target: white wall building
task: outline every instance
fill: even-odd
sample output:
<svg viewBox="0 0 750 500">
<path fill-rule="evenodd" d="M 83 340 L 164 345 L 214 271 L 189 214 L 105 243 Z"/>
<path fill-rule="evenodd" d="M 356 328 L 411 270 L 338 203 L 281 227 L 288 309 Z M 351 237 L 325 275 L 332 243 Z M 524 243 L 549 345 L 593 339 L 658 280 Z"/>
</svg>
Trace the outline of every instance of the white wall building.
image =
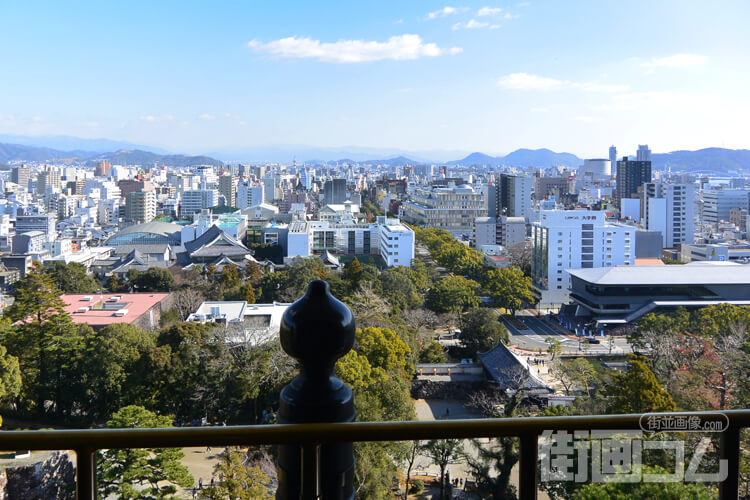
<svg viewBox="0 0 750 500">
<path fill-rule="evenodd" d="M 569 301 L 569 294 L 570 277 L 567 271 L 573 269 L 607 267 L 622 265 L 635 265 L 635 227 L 607 223 L 604 211 L 575 210 L 569 211 L 555 210 L 541 212 L 539 221 L 532 226 L 532 278 L 540 296 L 540 307 L 544 308 L 557 307 Z"/>
<path fill-rule="evenodd" d="M 721 189 L 719 190 L 712 189 L 703 191 L 703 203 L 702 218 L 705 223 L 713 224 L 717 224 L 721 221 L 729 221 L 729 214 L 731 209 L 748 209 L 748 191 L 744 190 Z"/>
<path fill-rule="evenodd" d="M 237 208 L 243 209 L 264 203 L 264 184 L 255 184 L 250 180 L 240 181 L 237 188 Z"/>
<path fill-rule="evenodd" d="M 414 255 L 415 240 L 413 231 L 398 220 L 379 216 L 373 224 L 336 223 L 327 221 L 293 222 L 289 225 L 287 239 L 287 258 L 308 257 L 314 254 L 321 254 L 327 251 L 339 255 L 379 255 L 388 267 L 401 266 L 410 266 Z"/>
<path fill-rule="evenodd" d="M 185 191 L 182 196 L 181 207 L 181 215 L 191 215 L 201 211 L 202 209 L 214 207 L 218 205 L 219 197 L 218 191 L 214 189 L 202 189 L 198 190 L 193 190 Z"/>
<path fill-rule="evenodd" d="M 644 212 L 645 226 L 647 230 L 662 232 L 663 248 L 675 248 L 682 243 L 694 243 L 694 220 L 695 186 L 691 184 L 665 184 L 658 182 L 644 183 Z"/>
</svg>

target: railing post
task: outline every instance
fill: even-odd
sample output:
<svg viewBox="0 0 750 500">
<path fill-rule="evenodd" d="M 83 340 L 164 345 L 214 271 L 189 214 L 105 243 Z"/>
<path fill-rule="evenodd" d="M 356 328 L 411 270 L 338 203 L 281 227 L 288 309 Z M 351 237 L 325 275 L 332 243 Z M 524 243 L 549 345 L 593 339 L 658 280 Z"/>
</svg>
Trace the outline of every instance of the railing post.
<svg viewBox="0 0 750 500">
<path fill-rule="evenodd" d="M 96 450 L 85 448 L 80 449 L 76 449 L 76 472 L 77 500 L 96 500 Z"/>
<path fill-rule="evenodd" d="M 334 375 L 335 362 L 353 347 L 355 332 L 355 323 L 352 313 L 344 304 L 333 297 L 326 282 L 318 280 L 311 282 L 305 295 L 289 307 L 283 316 L 280 328 L 280 338 L 283 349 L 300 362 L 300 374 L 280 392 L 279 423 L 350 422 L 355 420 L 355 413 L 352 390 Z M 280 475 L 276 498 L 283 500 L 320 499 L 350 500 L 354 498 L 353 476 L 354 456 L 352 443 L 319 443 L 315 441 L 316 436 L 310 436 L 310 440 L 299 444 L 279 446 L 278 470 Z"/>
<path fill-rule="evenodd" d="M 534 433 L 528 433 L 520 436 L 519 498 L 519 500 L 537 500 L 537 486 L 538 438 L 538 434 Z"/>
<path fill-rule="evenodd" d="M 739 496 L 739 476 L 740 454 L 740 437 L 741 427 L 730 419 L 728 427 L 720 436 L 720 459 L 727 461 L 728 469 L 728 474 L 726 479 L 719 484 L 719 498 L 722 500 L 736 500 Z"/>
</svg>

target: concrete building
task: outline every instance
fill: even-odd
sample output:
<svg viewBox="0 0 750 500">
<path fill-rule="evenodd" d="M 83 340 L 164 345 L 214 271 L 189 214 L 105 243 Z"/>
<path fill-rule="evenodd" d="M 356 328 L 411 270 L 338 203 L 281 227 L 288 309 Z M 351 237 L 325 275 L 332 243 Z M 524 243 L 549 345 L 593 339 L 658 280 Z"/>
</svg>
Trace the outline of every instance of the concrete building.
<svg viewBox="0 0 750 500">
<path fill-rule="evenodd" d="M 584 159 L 584 164 L 577 170 L 577 177 L 581 178 L 588 177 L 595 181 L 601 181 L 611 179 L 611 160 L 599 158 L 594 159 Z"/>
<path fill-rule="evenodd" d="M 535 185 L 534 196 L 536 200 L 543 200 L 550 196 L 559 197 L 559 196 L 570 192 L 570 181 L 569 177 L 563 177 L 537 176 L 535 179 Z"/>
<path fill-rule="evenodd" d="M 636 231 L 635 227 L 607 223 L 604 211 L 573 210 L 569 211 L 555 210 L 549 211 L 543 210 L 540 214 L 540 221 L 532 224 L 532 278 L 540 299 L 540 307 L 554 307 L 569 302 L 568 292 L 570 283 L 569 270 L 575 269 L 627 265 L 632 266 L 635 262 L 635 235 Z"/>
<path fill-rule="evenodd" d="M 32 231 L 40 231 L 45 234 L 47 239 L 50 240 L 55 239 L 57 218 L 54 214 L 40 214 L 38 215 L 20 215 L 16 217 L 16 234 L 20 234 Z"/>
<path fill-rule="evenodd" d="M 504 247 L 510 247 L 523 242 L 526 236 L 526 220 L 522 217 L 510 217 L 502 216 L 497 218 L 491 217 L 484 217 L 476 218 L 471 243 L 472 247 L 480 250 L 484 247 L 498 245 Z"/>
<path fill-rule="evenodd" d="M 680 261 L 685 262 L 705 261 L 712 262 L 727 262 L 750 263 L 750 243 L 746 242 L 727 243 L 699 244 L 690 244 L 682 245 L 680 253 Z"/>
<path fill-rule="evenodd" d="M 648 145 L 639 145 L 638 148 L 636 158 L 637 161 L 651 161 L 651 151 L 648 147 Z"/>
<path fill-rule="evenodd" d="M 61 190 L 61 179 L 59 171 L 51 169 L 46 171 L 38 173 L 36 190 L 37 194 L 42 195 L 46 193 L 48 189 L 55 190 L 53 189 Z"/>
<path fill-rule="evenodd" d="M 534 187 L 534 178 L 529 176 L 518 176 L 506 174 L 501 174 L 497 180 L 494 186 L 488 186 L 488 200 L 487 207 L 488 211 L 487 215 L 491 217 L 496 217 L 504 215 L 511 217 L 524 217 L 528 221 L 531 215 L 532 199 L 532 191 Z"/>
<path fill-rule="evenodd" d="M 417 188 L 409 201 L 405 201 L 401 206 L 402 218 L 405 222 L 423 227 L 445 229 L 455 236 L 464 235 L 468 237 L 472 233 L 475 218 L 487 216 L 487 210 L 483 194 L 475 192 L 470 185 L 460 185 L 453 188 L 433 188 L 429 189 Z"/>
<path fill-rule="evenodd" d="M 238 183 L 236 199 L 236 207 L 242 209 L 259 205 L 264 203 L 264 184 L 255 184 L 249 180 L 245 180 Z"/>
<path fill-rule="evenodd" d="M 629 160 L 627 156 L 617 162 L 616 181 L 616 197 L 618 202 L 626 198 L 630 198 L 637 193 L 639 187 L 652 180 L 651 161 L 637 161 Z"/>
<path fill-rule="evenodd" d="M 725 303 L 750 306 L 750 266 L 730 263 L 696 262 L 684 265 L 650 266 L 625 266 L 571 270 L 571 297 L 578 306 L 578 314 L 589 316 L 596 321 L 597 326 L 614 326 L 630 323 L 655 310 L 668 310 L 680 307 L 690 309 Z"/>
<path fill-rule="evenodd" d="M 156 216 L 156 198 L 153 191 L 136 191 L 128 193 L 126 197 L 125 214 L 125 219 L 139 223 L 144 223 L 152 221 Z"/>
<path fill-rule="evenodd" d="M 729 189 L 709 190 L 704 190 L 702 195 L 703 199 L 703 206 L 701 215 L 703 222 L 710 224 L 717 224 L 722 221 L 730 221 L 730 210 L 748 210 L 749 193 L 745 190 Z"/>
<path fill-rule="evenodd" d="M 149 181 L 137 179 L 125 179 L 118 181 L 117 185 L 120 190 L 120 197 L 127 199 L 127 195 L 130 193 L 140 191 L 147 191 L 151 192 L 154 191 L 154 185 Z"/>
<path fill-rule="evenodd" d="M 259 345 L 274 339 L 278 336 L 282 317 L 284 313 L 291 304 L 275 302 L 271 304 L 250 304 L 244 301 L 208 301 L 202 303 L 196 311 L 186 319 L 191 322 L 212 323 L 223 325 L 226 330 L 225 342 L 232 343 Z"/>
<path fill-rule="evenodd" d="M 695 186 L 690 184 L 666 184 L 659 182 L 644 183 L 643 198 L 643 209 L 646 229 L 652 231 L 660 231 L 662 235 L 664 248 L 675 248 L 682 243 L 692 243 L 694 239 L 694 220 Z"/>
<path fill-rule="evenodd" d="M 122 323 L 132 324 L 144 330 L 158 329 L 162 311 L 167 309 L 171 306 L 170 293 L 150 293 L 89 294 L 64 294 L 60 297 L 65 304 L 64 308 L 69 314 L 73 322 L 79 324 L 88 324 L 95 330 L 99 330 L 111 324 Z"/>
<path fill-rule="evenodd" d="M 346 200 L 346 179 L 342 178 L 335 178 L 327 181 L 324 184 L 324 191 L 323 189 L 326 204 L 343 204 Z"/>
<path fill-rule="evenodd" d="M 13 167 L 11 170 L 10 180 L 14 183 L 19 185 L 22 189 L 28 190 L 29 186 L 29 182 L 32 175 L 32 168 L 27 166 L 22 166 Z"/>
<path fill-rule="evenodd" d="M 287 243 L 287 258 L 306 257 L 327 252 L 338 255 L 379 255 L 387 267 L 402 266 L 410 266 L 413 258 L 415 241 L 413 231 L 396 219 L 389 219 L 380 215 L 373 224 L 342 224 L 321 221 L 301 222 L 293 222 L 288 226 Z"/>
<path fill-rule="evenodd" d="M 224 196 L 226 205 L 232 207 L 237 207 L 236 202 L 237 196 L 238 178 L 230 174 L 228 175 L 222 175 L 219 179 L 219 193 Z"/>
<path fill-rule="evenodd" d="M 192 215 L 206 208 L 212 208 L 218 205 L 218 200 L 219 194 L 217 190 L 213 189 L 201 189 L 197 190 L 193 190 L 185 191 L 182 196 L 180 215 Z"/>
<path fill-rule="evenodd" d="M 610 166 L 610 170 L 612 167 L 616 167 L 617 159 L 617 148 L 613 145 L 608 149 L 609 154 Z"/>
</svg>

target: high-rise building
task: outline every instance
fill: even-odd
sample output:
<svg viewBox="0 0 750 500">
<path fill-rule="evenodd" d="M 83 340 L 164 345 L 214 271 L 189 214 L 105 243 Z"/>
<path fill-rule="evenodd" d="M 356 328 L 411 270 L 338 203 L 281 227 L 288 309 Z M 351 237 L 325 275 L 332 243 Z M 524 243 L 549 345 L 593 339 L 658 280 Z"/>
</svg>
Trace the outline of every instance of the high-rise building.
<svg viewBox="0 0 750 500">
<path fill-rule="evenodd" d="M 611 167 L 615 167 L 617 162 L 617 149 L 613 144 L 609 149 L 609 155 L 610 163 Z"/>
<path fill-rule="evenodd" d="M 346 202 L 346 179 L 342 178 L 334 178 L 325 182 L 324 188 L 325 204 L 340 204 Z"/>
<path fill-rule="evenodd" d="M 125 218 L 138 223 L 144 223 L 149 222 L 156 217 L 156 199 L 153 191 L 135 191 L 127 194 L 126 198 L 125 213 Z"/>
<path fill-rule="evenodd" d="M 315 169 L 304 167 L 306 168 L 301 169 L 300 174 L 300 184 L 308 191 L 312 189 L 312 185 L 315 174 Z"/>
<path fill-rule="evenodd" d="M 217 190 L 209 189 L 203 189 L 199 190 L 193 190 L 185 191 L 182 196 L 181 209 L 181 215 L 192 215 L 206 208 L 212 208 L 218 205 L 218 200 L 219 194 Z"/>
<path fill-rule="evenodd" d="M 540 301 L 541 307 L 556 307 L 568 302 L 569 296 L 570 276 L 567 271 L 572 269 L 608 267 L 620 265 L 635 265 L 635 227 L 607 223 L 605 211 L 570 210 L 541 210 L 540 221 L 532 224 L 532 278 L 535 286 L 541 293 Z"/>
<path fill-rule="evenodd" d="M 229 175 L 222 175 L 219 179 L 219 193 L 224 196 L 226 205 L 232 207 L 236 207 L 236 201 L 238 182 L 237 176 Z"/>
<path fill-rule="evenodd" d="M 61 180 L 59 171 L 52 169 L 45 171 L 38 174 L 37 181 L 36 192 L 41 195 L 45 194 L 48 188 L 52 188 L 61 189 Z"/>
<path fill-rule="evenodd" d="M 651 151 L 648 147 L 648 145 L 639 145 L 638 147 L 636 159 L 638 161 L 651 161 Z"/>
<path fill-rule="evenodd" d="M 497 180 L 494 186 L 488 186 L 488 216 L 493 217 L 499 217 L 503 215 L 510 217 L 525 217 L 527 220 L 531 214 L 532 200 L 532 192 L 535 179 L 529 176 L 520 176 L 505 174 L 501 174 Z"/>
<path fill-rule="evenodd" d="M 423 227 L 441 228 L 450 232 L 455 236 L 468 236 L 472 233 L 475 218 L 488 216 L 483 194 L 475 192 L 471 186 L 463 185 L 453 188 L 434 187 L 430 189 L 417 188 L 409 200 L 404 202 L 401 207 L 404 221 Z"/>
<path fill-rule="evenodd" d="M 125 199 L 129 193 L 140 191 L 153 191 L 154 189 L 153 183 L 149 181 L 138 179 L 125 179 L 118 181 L 117 185 L 120 189 L 120 196 Z"/>
<path fill-rule="evenodd" d="M 623 159 L 617 162 L 616 183 L 616 195 L 618 202 L 623 199 L 631 197 L 638 192 L 638 188 L 645 183 L 651 182 L 652 178 L 651 164 L 651 160 L 629 160 L 626 155 Z"/>
<path fill-rule="evenodd" d="M 40 215 L 32 215 L 16 216 L 16 234 L 20 234 L 32 231 L 39 231 L 44 232 L 49 242 L 56 236 L 56 229 L 57 217 L 52 214 L 42 214 Z"/>
<path fill-rule="evenodd" d="M 32 168 L 27 166 L 23 166 L 13 167 L 11 171 L 11 182 L 17 184 L 24 189 L 28 190 L 29 182 L 31 178 L 32 172 Z"/>
<path fill-rule="evenodd" d="M 662 233 L 663 248 L 674 248 L 683 243 L 694 243 L 694 220 L 695 186 L 691 184 L 666 184 L 658 182 L 644 183 L 643 202 L 643 210 L 646 229 L 650 231 L 658 231 Z"/>
<path fill-rule="evenodd" d="M 97 162 L 95 170 L 95 175 L 104 177 L 109 175 L 111 164 L 108 160 L 101 160 Z"/>
<path fill-rule="evenodd" d="M 253 184 L 253 182 L 249 180 L 245 180 L 238 184 L 237 193 L 237 208 L 242 209 L 262 204 L 264 201 L 264 184 Z"/>
<path fill-rule="evenodd" d="M 730 213 L 732 209 L 748 210 L 748 191 L 744 190 L 723 189 L 717 190 L 703 190 L 703 205 L 701 217 L 704 222 L 710 224 L 717 224 L 721 221 L 730 221 Z"/>
</svg>

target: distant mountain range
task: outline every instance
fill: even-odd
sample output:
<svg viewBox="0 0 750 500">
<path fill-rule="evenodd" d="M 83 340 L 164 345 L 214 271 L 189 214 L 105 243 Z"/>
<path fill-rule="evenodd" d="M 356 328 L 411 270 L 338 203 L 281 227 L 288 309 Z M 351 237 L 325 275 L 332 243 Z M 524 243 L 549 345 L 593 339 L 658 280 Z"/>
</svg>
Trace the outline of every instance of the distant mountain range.
<svg viewBox="0 0 750 500">
<path fill-rule="evenodd" d="M 324 165 L 348 164 L 352 163 L 395 166 L 407 164 L 477 165 L 492 166 L 540 167 L 565 166 L 574 169 L 583 163 L 582 159 L 571 153 L 552 151 L 548 149 L 518 149 L 504 156 L 493 156 L 477 151 L 457 160 L 436 162 L 435 157 L 449 158 L 458 156 L 461 152 L 451 151 L 430 151 L 414 152 L 355 147 L 337 148 L 318 148 L 306 146 L 274 146 L 250 148 L 195 156 L 175 154 L 168 154 L 165 150 L 105 139 L 82 139 L 64 136 L 34 137 L 0 135 L 0 164 L 15 161 L 38 162 L 56 160 L 68 160 L 93 162 L 104 159 L 116 164 L 133 165 L 148 165 L 161 164 L 179 167 L 198 165 L 223 165 L 222 160 L 229 162 L 277 162 L 290 163 L 294 158 L 300 163 Z M 742 149 L 708 148 L 694 151 L 678 151 L 652 155 L 654 170 L 670 169 L 700 173 L 727 173 L 750 172 L 750 150 Z M 309 158 L 320 158 L 317 160 L 302 160 Z"/>
<path fill-rule="evenodd" d="M 129 165 L 166 165 L 180 167 L 199 165 L 211 165 L 220 166 L 224 163 L 214 158 L 206 156 L 195 156 L 160 154 L 136 149 L 132 150 L 121 149 L 113 152 L 103 152 L 79 150 L 65 151 L 42 147 L 14 144 L 8 144 L 0 143 L 0 163 L 7 163 L 11 161 L 20 161 L 39 162 L 55 160 L 62 161 L 70 160 L 88 162 L 92 163 L 101 160 L 107 160 L 114 164 Z"/>
</svg>

